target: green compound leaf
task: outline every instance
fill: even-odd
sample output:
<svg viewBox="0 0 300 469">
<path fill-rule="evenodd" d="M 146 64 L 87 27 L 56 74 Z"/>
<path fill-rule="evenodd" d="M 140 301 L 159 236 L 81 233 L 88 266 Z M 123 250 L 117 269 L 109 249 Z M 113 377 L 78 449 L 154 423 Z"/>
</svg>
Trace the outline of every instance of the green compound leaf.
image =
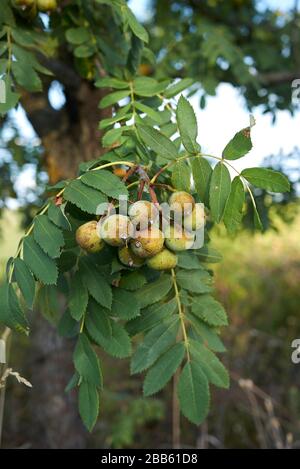
<svg viewBox="0 0 300 469">
<path fill-rule="evenodd" d="M 103 119 L 100 121 L 99 125 L 99 129 L 106 129 L 106 128 L 111 126 L 114 124 L 123 120 L 126 121 L 130 120 L 132 116 L 132 113 L 127 111 L 130 111 L 130 104 L 129 104 L 120 109 L 118 112 L 116 112 L 114 116 L 109 118 Z"/>
<path fill-rule="evenodd" d="M 79 45 L 90 40 L 90 33 L 88 29 L 84 27 L 78 27 L 76 28 L 71 28 L 66 31 L 66 38 L 68 42 L 75 45 Z"/>
<path fill-rule="evenodd" d="M 89 296 L 87 287 L 79 271 L 77 271 L 73 277 L 71 283 L 70 287 L 69 300 L 69 308 L 71 316 L 77 321 L 81 319 L 85 312 L 87 308 Z"/>
<path fill-rule="evenodd" d="M 134 93 L 140 96 L 147 97 L 152 97 L 160 93 L 164 90 L 166 86 L 166 82 L 159 83 L 158 81 L 151 77 L 147 77 L 141 76 L 143 77 L 138 77 L 134 79 L 133 84 Z M 143 111 L 141 112 L 148 112 L 142 109 L 144 105 L 140 106 L 140 103 L 138 103 L 139 107 L 137 108 Z"/>
<path fill-rule="evenodd" d="M 183 91 L 189 87 L 193 84 L 194 80 L 190 78 L 185 78 L 179 81 L 178 81 L 167 88 L 164 94 L 164 96 L 168 99 L 169 99 L 175 96 Z"/>
<path fill-rule="evenodd" d="M 95 86 L 99 88 L 105 88 L 109 87 L 117 89 L 125 89 L 125 88 L 129 89 L 129 83 L 125 81 L 117 79 L 118 78 L 108 77 L 101 77 L 95 82 Z"/>
<path fill-rule="evenodd" d="M 145 332 L 151 329 L 155 326 L 160 324 L 166 319 L 170 317 L 172 313 L 176 310 L 177 306 L 176 300 L 175 298 L 170 301 L 166 303 L 158 303 L 148 307 L 141 312 L 141 315 L 126 324 L 126 329 L 131 336 L 133 336 L 141 332 Z"/>
<path fill-rule="evenodd" d="M 57 327 L 58 334 L 62 337 L 69 338 L 75 338 L 79 333 L 79 324 L 76 320 L 72 318 L 68 309 L 67 309 L 60 318 Z M 58 310 L 59 309 L 56 309 L 56 315 Z"/>
<path fill-rule="evenodd" d="M 146 30 L 140 23 L 136 18 L 132 11 L 127 7 L 128 8 L 124 8 L 123 12 L 125 12 L 126 18 L 128 22 L 128 24 L 134 35 L 136 36 L 142 41 L 147 43 L 149 39 L 148 34 Z"/>
<path fill-rule="evenodd" d="M 112 173 L 108 171 L 102 170 L 95 170 L 88 172 L 81 177 L 81 181 L 85 184 L 98 190 L 110 197 L 117 198 L 121 195 L 128 195 L 127 189 L 124 183 L 116 176 Z"/>
<path fill-rule="evenodd" d="M 58 271 L 57 266 L 54 260 L 49 257 L 41 248 L 36 242 L 32 236 L 28 236 L 24 238 L 23 247 L 23 254 L 24 260 L 26 264 L 33 273 L 38 280 L 45 284 L 56 284 L 58 275 Z"/>
<path fill-rule="evenodd" d="M 64 192 L 64 199 L 72 203 L 84 211 L 91 214 L 100 214 L 102 211 L 100 206 L 107 203 L 108 201 L 107 197 L 99 191 L 92 188 L 83 183 L 79 180 L 74 180 L 67 186 Z"/>
<path fill-rule="evenodd" d="M 40 78 L 38 74 L 35 70 L 31 63 L 27 63 L 26 59 L 24 60 L 13 61 L 11 67 L 13 76 L 18 84 L 22 87 L 31 92 L 36 92 L 42 90 L 42 83 Z"/>
<path fill-rule="evenodd" d="M 208 381 L 200 366 L 193 361 L 185 364 L 179 379 L 177 390 L 179 401 L 181 411 L 185 417 L 198 426 L 206 417 L 209 410 L 210 397 Z"/>
<path fill-rule="evenodd" d="M 146 280 L 145 276 L 139 272 L 129 272 L 131 273 L 127 273 L 121 278 L 119 286 L 124 289 L 130 291 L 134 291 L 139 289 L 145 285 L 147 281 Z"/>
<path fill-rule="evenodd" d="M 230 193 L 231 187 L 231 181 L 230 174 L 226 166 L 220 161 L 215 167 L 212 174 L 210 185 L 210 189 L 209 198 L 211 214 L 212 219 L 218 224 L 222 219 L 226 204 Z"/>
<path fill-rule="evenodd" d="M 0 287 L 0 301 L 1 305 L 0 312 L 0 323 L 4 324 L 10 328 L 24 333 L 28 333 L 28 323 L 19 303 L 18 298 L 12 284 L 4 282 Z"/>
<path fill-rule="evenodd" d="M 117 358 L 125 358 L 131 355 L 131 342 L 128 334 L 122 325 L 114 321 L 110 320 L 108 316 L 105 317 L 103 312 L 99 312 L 100 317 L 97 317 L 96 310 L 91 311 L 89 308 L 89 311 L 86 322 L 86 328 L 92 339 L 110 355 Z M 110 334 L 105 333 L 107 326 L 110 328 Z"/>
<path fill-rule="evenodd" d="M 211 287 L 212 281 L 210 274 L 205 270 L 179 270 L 176 277 L 178 283 L 181 288 L 185 289 L 194 293 L 207 293 L 211 291 Z"/>
<path fill-rule="evenodd" d="M 98 358 L 90 342 L 86 336 L 82 332 L 79 336 L 76 347 L 74 351 L 73 357 L 74 363 L 75 368 L 81 377 L 89 383 L 94 384 L 98 388 L 102 388 L 102 376 L 101 372 Z"/>
<path fill-rule="evenodd" d="M 127 332 L 126 331 L 123 326 L 115 322 L 111 322 L 112 330 L 112 335 L 111 339 L 107 340 L 107 339 L 101 344 L 105 351 L 109 354 L 115 357 L 120 358 L 125 358 L 131 355 L 131 342 Z"/>
<path fill-rule="evenodd" d="M 203 270 L 204 268 L 202 265 L 195 252 L 193 250 L 191 251 L 185 251 L 177 253 L 178 261 L 177 265 L 183 269 L 188 270 L 194 270 L 198 269 L 199 270 Z"/>
<path fill-rule="evenodd" d="M 241 174 L 246 180 L 255 186 L 268 191 L 281 193 L 290 191 L 290 184 L 288 178 L 280 172 L 265 168 L 251 168 L 247 169 L 244 169 Z"/>
<path fill-rule="evenodd" d="M 223 326 L 228 325 L 227 315 L 222 305 L 211 296 L 206 294 L 207 295 L 203 295 L 196 297 L 194 297 L 192 305 L 192 313 L 199 317 L 207 323 L 212 326 Z"/>
<path fill-rule="evenodd" d="M 151 118 L 155 123 L 159 125 L 163 124 L 164 120 L 163 117 L 163 113 L 159 111 L 157 111 L 146 105 L 137 101 L 135 104 L 135 108 L 142 112 L 143 113 L 147 114 L 149 118 Z"/>
<path fill-rule="evenodd" d="M 187 151 L 192 154 L 199 153 L 200 147 L 196 140 L 198 133 L 197 120 L 193 108 L 187 100 L 182 96 L 181 96 L 178 102 L 176 113 L 177 120 L 179 131 L 183 145 Z"/>
<path fill-rule="evenodd" d="M 11 78 L 8 75 L 3 79 L 6 93 L 5 98 L 5 103 L 0 102 L 0 115 L 2 116 L 6 114 L 9 110 L 15 107 L 18 103 L 20 98 L 20 94 L 14 92 L 13 90 Z M 5 61 L 5 65 L 7 63 L 6 59 Z"/>
<path fill-rule="evenodd" d="M 202 157 L 193 158 L 192 163 L 192 170 L 195 187 L 196 191 L 199 195 L 201 201 L 207 204 L 208 200 L 210 183 L 213 170 L 210 164 L 206 159 Z"/>
<path fill-rule="evenodd" d="M 235 234 L 239 228 L 241 224 L 243 217 L 243 209 L 245 201 L 245 193 L 244 186 L 240 178 L 238 176 L 234 178 L 231 187 L 231 191 L 225 208 L 224 217 L 224 223 L 226 227 L 229 234 Z"/>
<path fill-rule="evenodd" d="M 139 315 L 140 311 L 140 306 L 133 294 L 127 291 L 120 288 L 114 288 L 113 291 L 113 299 L 111 309 L 111 314 L 125 320 L 129 320 L 134 318 Z"/>
<path fill-rule="evenodd" d="M 192 339 L 189 340 L 191 354 L 195 361 L 200 365 L 203 372 L 206 376 L 208 381 L 218 387 L 229 389 L 229 375 L 226 369 L 217 356 L 206 347 L 202 344 Z"/>
<path fill-rule="evenodd" d="M 34 228 L 33 233 L 35 240 L 40 246 L 46 254 L 47 254 L 52 258 L 56 258 L 60 256 L 61 249 L 64 244 L 64 239 L 62 231 L 54 224 L 52 223 L 46 215 L 38 215 L 35 219 L 34 224 Z"/>
<path fill-rule="evenodd" d="M 170 275 L 162 275 L 158 280 L 150 283 L 146 285 L 136 292 L 135 295 L 136 298 L 142 309 L 143 308 L 159 301 L 166 296 L 172 287 L 172 280 Z"/>
<path fill-rule="evenodd" d="M 190 192 L 191 184 L 191 171 L 189 167 L 186 163 L 185 161 L 177 161 L 179 162 L 174 165 L 172 172 L 171 178 L 172 184 L 174 188 L 180 191 L 183 191 Z"/>
<path fill-rule="evenodd" d="M 197 335 L 197 337 L 201 338 L 204 344 L 206 345 L 212 350 L 216 352 L 222 353 L 226 351 L 226 349 L 219 336 L 215 330 L 199 318 L 199 317 L 192 314 L 185 315 L 191 324 L 193 330 Z"/>
<path fill-rule="evenodd" d="M 180 365 L 184 357 L 185 352 L 185 348 L 183 343 L 177 343 L 172 347 L 163 355 L 162 355 L 148 372 L 145 379 L 144 383 L 143 390 L 145 396 L 149 396 L 159 391 L 166 385 Z"/>
<path fill-rule="evenodd" d="M 223 151 L 222 156 L 226 159 L 231 160 L 235 160 L 240 158 L 244 156 L 252 149 L 251 132 L 250 127 L 246 127 L 248 128 L 243 129 L 237 133 L 235 135 L 231 141 L 227 145 Z"/>
<path fill-rule="evenodd" d="M 59 320 L 58 292 L 56 286 L 52 285 L 44 285 L 39 288 L 37 296 L 37 304 L 40 312 L 50 324 L 56 326 Z"/>
<path fill-rule="evenodd" d="M 103 135 L 102 140 L 102 146 L 106 148 L 110 148 L 112 145 L 116 144 L 120 145 L 122 135 L 124 128 L 125 127 L 119 127 L 117 128 L 113 128 L 109 130 Z"/>
<path fill-rule="evenodd" d="M 35 281 L 29 269 L 23 260 L 17 257 L 14 261 L 14 273 L 17 284 L 20 289 L 26 303 L 29 308 L 32 308 L 34 302 L 35 294 Z"/>
<path fill-rule="evenodd" d="M 78 46 L 74 49 L 74 53 L 75 57 L 80 58 L 86 58 L 90 57 L 95 54 L 96 50 L 96 47 L 93 45 L 95 44 L 83 44 Z"/>
<path fill-rule="evenodd" d="M 138 131 L 141 138 L 147 146 L 156 153 L 160 157 L 169 160 L 173 160 L 177 158 L 178 152 L 175 144 L 159 131 L 152 127 L 148 126 L 144 126 L 138 125 Z"/>
<path fill-rule="evenodd" d="M 67 393 L 71 391 L 71 390 L 76 388 L 79 385 L 80 377 L 76 370 L 75 372 L 69 381 L 65 388 L 65 393 Z"/>
<path fill-rule="evenodd" d="M 158 325 L 148 332 L 143 341 L 138 347 L 132 358 L 131 365 L 131 373 L 133 374 L 138 373 L 148 368 L 176 341 L 179 325 L 179 319 L 177 316 L 173 316 L 163 323 Z"/>
<path fill-rule="evenodd" d="M 263 231 L 263 225 L 258 211 L 256 205 L 253 204 L 254 219 L 254 223 L 255 229 L 262 231 Z"/>
<path fill-rule="evenodd" d="M 65 203 L 59 206 L 57 206 L 53 203 L 51 203 L 48 209 L 48 217 L 51 221 L 53 223 L 60 228 L 64 230 L 69 230 L 71 229 L 71 225 L 64 212 L 65 207 Z"/>
<path fill-rule="evenodd" d="M 79 413 L 83 422 L 87 429 L 91 432 L 97 420 L 99 412 L 99 393 L 97 387 L 93 384 L 83 380 L 79 387 L 79 393 L 78 397 Z"/>
<path fill-rule="evenodd" d="M 80 261 L 80 269 L 79 269 L 82 273 L 83 279 L 91 296 L 101 305 L 106 308 L 110 309 L 112 302 L 112 290 L 110 285 L 108 281 L 97 267 L 90 259 L 86 258 L 87 259 L 82 258 Z"/>
<path fill-rule="evenodd" d="M 123 90 L 119 91 L 116 91 L 109 94 L 103 97 L 99 105 L 100 109 L 103 109 L 116 103 L 128 96 L 129 96 L 130 92 L 130 90 Z"/>
<path fill-rule="evenodd" d="M 197 256 L 201 262 L 210 263 L 216 263 L 221 262 L 223 257 L 222 256 L 217 250 L 206 245 L 202 248 L 197 251 Z"/>
<path fill-rule="evenodd" d="M 97 343 L 102 340 L 110 339 L 112 336 L 112 323 L 109 317 L 109 310 L 100 306 L 97 302 L 90 298 L 88 305 L 88 310 L 85 321 L 85 325 L 89 333 L 93 340 Z"/>
</svg>

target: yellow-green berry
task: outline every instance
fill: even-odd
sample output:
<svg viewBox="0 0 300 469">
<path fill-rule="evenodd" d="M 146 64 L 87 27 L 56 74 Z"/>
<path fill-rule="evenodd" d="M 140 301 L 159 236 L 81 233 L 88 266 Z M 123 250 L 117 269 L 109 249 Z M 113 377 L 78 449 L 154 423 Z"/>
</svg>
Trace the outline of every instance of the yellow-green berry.
<svg viewBox="0 0 300 469">
<path fill-rule="evenodd" d="M 164 236 L 161 230 L 154 226 L 149 229 L 147 229 L 137 232 L 134 239 L 131 242 L 131 247 L 134 253 L 141 258 L 145 258 L 152 257 L 163 249 L 164 240 Z"/>
<path fill-rule="evenodd" d="M 161 271 L 165 270 L 169 270 L 175 268 L 177 264 L 178 258 L 177 260 L 177 255 L 165 248 L 160 252 L 147 260 L 147 266 L 155 270 Z"/>
<path fill-rule="evenodd" d="M 104 248 L 104 243 L 99 234 L 97 226 L 97 221 L 94 220 L 86 223 L 80 226 L 76 231 L 76 241 L 79 246 L 86 251 L 90 253 L 95 253 L 100 251 Z"/>
</svg>

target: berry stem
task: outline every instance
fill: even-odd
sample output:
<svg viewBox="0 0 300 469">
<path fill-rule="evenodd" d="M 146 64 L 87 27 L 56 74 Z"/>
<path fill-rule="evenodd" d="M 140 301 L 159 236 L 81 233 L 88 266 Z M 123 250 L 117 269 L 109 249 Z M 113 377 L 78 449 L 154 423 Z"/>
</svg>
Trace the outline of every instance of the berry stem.
<svg viewBox="0 0 300 469">
<path fill-rule="evenodd" d="M 173 187 L 167 184 L 153 183 L 155 184 L 151 184 L 155 187 L 160 188 L 158 189 L 163 189 L 167 190 L 171 192 L 175 192 L 178 190 Z"/>
<path fill-rule="evenodd" d="M 134 166 L 130 168 L 126 173 L 122 180 L 124 182 L 126 182 L 129 178 L 131 176 L 135 173 L 137 166 Z"/>
<path fill-rule="evenodd" d="M 139 188 L 137 198 L 139 200 L 143 199 L 142 198 L 143 193 L 145 185 L 145 181 L 143 180 L 142 179 L 139 183 Z"/>
<path fill-rule="evenodd" d="M 159 203 L 154 189 L 150 184 L 148 188 L 149 189 L 149 193 L 152 201 L 154 204 L 154 205 L 158 207 L 159 205 Z"/>
</svg>

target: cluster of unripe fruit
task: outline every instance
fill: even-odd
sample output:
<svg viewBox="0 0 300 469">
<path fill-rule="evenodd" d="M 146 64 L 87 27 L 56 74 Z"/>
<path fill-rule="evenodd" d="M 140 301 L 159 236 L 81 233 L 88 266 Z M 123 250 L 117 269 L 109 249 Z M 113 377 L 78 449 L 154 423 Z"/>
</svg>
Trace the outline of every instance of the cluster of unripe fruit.
<svg viewBox="0 0 300 469">
<path fill-rule="evenodd" d="M 118 248 L 118 256 L 121 263 L 128 267 L 140 267 L 145 263 L 154 270 L 168 270 L 174 268 L 177 264 L 177 253 L 191 248 L 194 244 L 196 231 L 203 227 L 205 222 L 203 205 L 195 203 L 194 197 L 186 192 L 180 191 L 172 194 L 169 200 L 169 210 L 173 215 L 173 219 L 168 219 L 167 223 L 163 223 L 163 214 L 156 204 L 145 200 L 141 200 L 134 203 L 129 207 L 128 215 L 114 214 L 106 216 L 103 220 L 87 222 L 79 227 L 76 232 L 76 241 L 81 248 L 90 253 L 95 253 L 102 250 L 105 244 Z M 179 219 L 184 221 L 184 228 L 175 221 Z"/>
<path fill-rule="evenodd" d="M 57 0 L 13 0 L 14 5 L 18 7 L 28 8 L 32 8 L 36 7 L 38 11 L 43 12 L 51 12 L 57 9 Z"/>
</svg>

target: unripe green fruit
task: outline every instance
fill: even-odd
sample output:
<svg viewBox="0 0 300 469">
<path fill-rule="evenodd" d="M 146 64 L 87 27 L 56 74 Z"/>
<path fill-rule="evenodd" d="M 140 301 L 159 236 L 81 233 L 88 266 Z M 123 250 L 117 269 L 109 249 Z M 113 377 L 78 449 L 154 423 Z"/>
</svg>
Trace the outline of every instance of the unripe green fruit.
<svg viewBox="0 0 300 469">
<path fill-rule="evenodd" d="M 184 227 L 188 230 L 192 231 L 201 229 L 205 224 L 205 212 L 203 204 L 199 203 L 197 203 L 194 208 L 191 214 L 188 215 L 184 217 Z"/>
<path fill-rule="evenodd" d="M 160 252 L 154 256 L 147 260 L 147 266 L 155 270 L 161 271 L 162 270 L 169 270 L 175 268 L 178 260 L 176 255 L 172 252 L 165 248 Z"/>
<path fill-rule="evenodd" d="M 104 245 L 103 241 L 99 235 L 97 228 L 97 221 L 90 221 L 80 226 L 76 231 L 76 241 L 79 246 L 86 251 L 90 253 L 94 253 L 98 252 L 103 249 Z"/>
<path fill-rule="evenodd" d="M 159 211 L 157 207 L 152 203 L 147 201 L 139 200 L 129 207 L 128 213 L 132 222 L 135 226 L 139 225 L 139 229 L 142 230 L 147 229 L 149 225 L 157 224 L 159 221 Z"/>
<path fill-rule="evenodd" d="M 134 228 L 130 220 L 127 216 L 123 215 L 118 215 L 114 214 L 114 215 L 109 216 L 102 222 L 101 227 L 100 234 L 102 239 L 108 244 L 112 246 L 122 246 L 127 243 L 125 242 L 133 236 L 134 232 Z"/>
<path fill-rule="evenodd" d="M 144 264 L 144 260 L 133 253 L 132 249 L 128 246 L 122 246 L 124 247 L 119 247 L 118 254 L 119 259 L 122 264 L 129 267 L 139 267 Z"/>
<path fill-rule="evenodd" d="M 39 11 L 44 12 L 48 12 L 53 11 L 57 9 L 57 1 L 55 0 L 37 0 L 37 7 Z"/>
<path fill-rule="evenodd" d="M 183 228 L 179 227 L 171 226 L 168 231 L 165 242 L 166 246 L 171 250 L 176 252 L 178 251 L 182 251 L 190 249 L 193 246 L 195 237 L 194 234 L 186 232 Z"/>
<path fill-rule="evenodd" d="M 21 6 L 27 7 L 31 7 L 35 4 L 35 0 L 14 0 L 14 4 L 17 6 L 23 7 Z"/>
<path fill-rule="evenodd" d="M 190 194 L 186 192 L 182 191 L 177 191 L 179 192 L 175 192 L 170 196 L 169 201 L 170 210 L 175 212 L 176 213 L 183 214 L 183 213 L 187 214 L 191 213 L 194 207 L 195 203 L 194 197 Z"/>
<path fill-rule="evenodd" d="M 150 229 L 148 229 L 137 232 L 134 240 L 131 241 L 131 246 L 133 253 L 140 257 L 145 258 L 152 257 L 163 249 L 164 239 L 164 234 L 156 227 L 154 226 Z"/>
</svg>

